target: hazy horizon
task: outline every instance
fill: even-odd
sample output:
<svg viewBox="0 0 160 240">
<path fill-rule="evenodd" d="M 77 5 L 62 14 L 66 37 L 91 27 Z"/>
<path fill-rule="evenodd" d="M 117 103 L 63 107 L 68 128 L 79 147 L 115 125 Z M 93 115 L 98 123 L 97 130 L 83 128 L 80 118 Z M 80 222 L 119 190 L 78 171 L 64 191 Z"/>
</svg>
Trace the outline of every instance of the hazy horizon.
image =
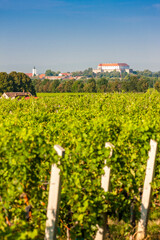
<svg viewBox="0 0 160 240">
<path fill-rule="evenodd" d="M 41 74 L 47 72 L 45 71 L 49 69 L 56 72 L 58 71 L 63 72 L 70 72 L 83 71 L 89 68 L 97 69 L 98 63 L 94 68 L 91 66 L 86 66 L 85 68 L 85 66 L 80 69 L 76 68 L 72 68 L 74 70 L 70 70 L 71 68 L 67 68 L 65 67 L 61 69 L 59 67 L 55 67 L 53 68 L 52 66 L 46 67 L 41 66 L 39 67 L 35 66 L 37 71 L 37 74 Z M 9 66 L 3 66 L 3 71 L 0 70 L 0 72 L 5 72 L 9 73 L 13 71 L 20 72 L 28 73 L 32 73 L 32 70 L 34 66 L 31 66 L 30 68 L 25 65 L 26 66 L 16 65 L 11 66 L 7 65 Z M 156 72 L 160 71 L 160 68 L 155 71 L 151 70 L 153 69 L 145 68 L 130 68 L 134 70 L 132 71 L 139 71 L 150 70 L 152 72 Z M 24 71 L 21 69 L 26 69 L 29 71 Z"/>
<path fill-rule="evenodd" d="M 160 70 L 160 43 L 159 45 L 160 33 L 159 29 L 160 21 L 160 1 L 152 0 L 141 1 L 135 0 L 131 1 L 123 0 L 107 0 L 97 0 L 64 0 L 60 1 L 52 0 L 30 0 L 23 2 L 19 0 L 0 0 L 0 24 L 1 28 L 0 45 L 0 72 L 4 71 L 8 72 L 15 71 L 23 72 L 27 73 L 32 71 L 33 66 L 36 66 L 38 73 L 43 73 L 47 69 L 64 72 L 69 71 L 77 71 L 87 69 L 88 67 L 97 68 L 98 63 L 110 63 L 123 62 L 129 64 L 133 70 L 143 70 L 148 69 L 154 72 Z"/>
</svg>

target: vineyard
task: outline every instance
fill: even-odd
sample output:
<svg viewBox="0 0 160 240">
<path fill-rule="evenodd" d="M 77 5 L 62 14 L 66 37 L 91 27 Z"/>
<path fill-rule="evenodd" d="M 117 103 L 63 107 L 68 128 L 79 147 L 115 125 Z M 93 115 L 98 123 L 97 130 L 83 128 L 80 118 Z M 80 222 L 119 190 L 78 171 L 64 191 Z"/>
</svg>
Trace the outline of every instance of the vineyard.
<svg viewBox="0 0 160 240">
<path fill-rule="evenodd" d="M 135 225 L 140 217 L 141 191 L 143 186 L 148 155 L 150 139 L 156 140 L 160 148 L 160 94 L 154 90 L 146 93 L 80 94 L 64 94 L 25 100 L 10 100 L 0 99 L 0 238 L 5 240 L 20 239 L 34 239 L 39 240 L 44 239 L 47 205 L 51 164 L 56 162 L 61 171 L 62 185 L 58 227 L 58 240 L 66 239 L 67 228 L 70 233 L 71 239 L 94 239 L 97 229 L 97 225 L 102 223 L 102 213 L 106 212 L 110 218 L 109 226 L 112 239 L 129 239 L 130 234 L 135 232 L 131 223 L 131 206 L 134 206 Z M 157 152 L 155 175 L 153 184 L 152 201 L 149 219 L 160 219 L 158 212 L 160 207 L 160 156 Z M 101 177 L 104 173 L 104 160 L 111 169 L 110 186 L 110 191 L 106 193 L 101 186 Z M 64 158 L 58 157 L 53 146 L 57 144 L 66 149 Z M 104 147 L 106 142 L 110 142 L 115 146 L 112 158 L 109 157 L 110 150 Z M 155 225 L 156 234 L 152 236 L 152 232 L 149 233 L 150 239 L 159 239 L 160 227 Z M 114 221 L 118 227 L 114 227 Z"/>
</svg>

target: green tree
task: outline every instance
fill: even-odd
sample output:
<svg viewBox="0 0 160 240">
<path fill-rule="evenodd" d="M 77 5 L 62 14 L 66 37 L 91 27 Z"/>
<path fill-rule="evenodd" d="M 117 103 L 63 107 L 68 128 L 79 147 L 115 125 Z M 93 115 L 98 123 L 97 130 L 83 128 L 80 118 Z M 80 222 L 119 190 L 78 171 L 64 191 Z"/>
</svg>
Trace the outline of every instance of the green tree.
<svg viewBox="0 0 160 240">
<path fill-rule="evenodd" d="M 112 78 L 119 78 L 120 76 L 120 72 L 118 72 L 115 70 L 111 72 L 110 71 L 109 76 Z"/>
<path fill-rule="evenodd" d="M 64 88 L 65 92 L 72 92 L 72 87 L 75 80 L 69 80 L 65 82 L 65 87 Z"/>
<path fill-rule="evenodd" d="M 47 71 L 46 69 L 45 75 L 48 76 L 53 76 L 53 72 L 49 69 Z"/>
<path fill-rule="evenodd" d="M 94 77 L 97 75 L 93 73 L 93 69 L 91 68 L 89 68 L 85 70 L 84 69 L 83 76 L 88 78 L 90 77 Z"/>
<path fill-rule="evenodd" d="M 48 76 L 58 76 L 60 72 L 60 71 L 55 72 L 55 71 L 50 70 L 52 69 L 47 69 L 49 70 L 46 70 L 45 75 Z"/>
<path fill-rule="evenodd" d="M 33 95 L 36 95 L 35 87 L 34 86 L 31 79 L 25 74 L 23 73 L 18 73 L 14 71 L 9 74 L 9 79 L 13 82 L 14 86 L 14 87 L 13 91 L 22 92 L 22 91 L 29 92 Z"/>
<path fill-rule="evenodd" d="M 129 75 L 129 74 L 125 76 L 125 77 L 121 82 L 121 89 L 126 92 L 137 92 L 138 90 L 138 85 L 139 87 L 139 91 L 141 88 L 141 84 L 142 82 L 139 83 L 139 76 L 133 75 Z"/>
<path fill-rule="evenodd" d="M 121 83 L 121 90 L 125 92 L 128 92 L 130 87 L 130 85 L 129 81 L 125 80 L 124 79 Z"/>
<path fill-rule="evenodd" d="M 60 84 L 60 80 L 54 80 L 52 83 L 52 92 L 55 92 L 53 93 L 57 92 L 57 88 Z"/>
<path fill-rule="evenodd" d="M 57 88 L 57 92 L 62 92 L 60 93 L 65 92 L 65 82 L 62 82 L 62 84 L 61 82 Z"/>
<path fill-rule="evenodd" d="M 14 91 L 15 85 L 13 79 L 9 77 L 9 75 L 5 72 L 0 72 L 0 91 L 1 93 L 5 92 L 9 92 Z"/>
<path fill-rule="evenodd" d="M 81 71 L 75 71 L 77 72 L 72 72 L 72 76 L 74 77 L 79 76 L 83 76 L 83 72 Z"/>
<path fill-rule="evenodd" d="M 97 78 L 102 78 L 102 77 L 106 78 L 110 78 L 110 76 L 109 72 L 100 72 L 102 73 L 97 73 L 96 77 L 97 75 Z"/>
<path fill-rule="evenodd" d="M 146 92 L 149 87 L 149 80 L 148 82 L 147 78 L 142 77 L 142 79 L 141 77 L 137 83 L 137 91 L 140 92 Z"/>
<path fill-rule="evenodd" d="M 43 92 L 52 92 L 52 83 L 49 79 L 43 87 Z"/>
<path fill-rule="evenodd" d="M 109 91 L 112 92 L 120 92 L 121 90 L 121 81 L 118 79 L 114 80 L 116 81 L 109 81 L 108 88 Z"/>
<path fill-rule="evenodd" d="M 95 79 L 89 79 L 85 85 L 84 86 L 84 92 L 96 92 L 97 91 L 96 88 L 96 83 Z"/>
<path fill-rule="evenodd" d="M 83 92 L 84 85 L 82 80 L 78 80 L 74 82 L 72 86 L 72 91 L 75 92 Z"/>
<path fill-rule="evenodd" d="M 144 70 L 142 73 L 143 76 L 148 77 L 152 77 L 152 72 L 151 71 L 147 69 L 148 70 Z"/>
<path fill-rule="evenodd" d="M 106 92 L 107 90 L 108 80 L 105 78 L 101 78 L 97 80 L 96 84 L 97 92 Z"/>
<path fill-rule="evenodd" d="M 154 86 L 155 89 L 159 92 L 160 92 L 160 82 L 158 81 L 157 81 Z"/>
<path fill-rule="evenodd" d="M 40 90 L 41 86 L 41 82 L 43 82 L 39 79 L 35 79 L 33 80 L 32 81 L 33 85 L 37 93 L 38 92 L 42 92 Z"/>
</svg>

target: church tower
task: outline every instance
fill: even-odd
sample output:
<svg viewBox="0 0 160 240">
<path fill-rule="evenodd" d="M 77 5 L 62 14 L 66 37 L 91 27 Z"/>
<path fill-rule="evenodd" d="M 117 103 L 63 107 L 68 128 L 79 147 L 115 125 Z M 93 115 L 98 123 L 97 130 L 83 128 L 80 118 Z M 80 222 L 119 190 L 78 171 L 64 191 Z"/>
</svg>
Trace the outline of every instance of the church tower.
<svg viewBox="0 0 160 240">
<path fill-rule="evenodd" d="M 37 76 L 37 71 L 34 65 L 34 68 L 32 70 L 32 77 L 35 76 Z"/>
</svg>

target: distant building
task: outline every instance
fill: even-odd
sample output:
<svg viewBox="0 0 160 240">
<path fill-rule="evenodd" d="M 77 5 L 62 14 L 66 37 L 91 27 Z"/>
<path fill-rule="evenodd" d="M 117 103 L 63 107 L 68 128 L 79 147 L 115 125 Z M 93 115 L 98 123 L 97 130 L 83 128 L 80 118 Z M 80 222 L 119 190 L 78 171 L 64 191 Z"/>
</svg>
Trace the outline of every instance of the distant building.
<svg viewBox="0 0 160 240">
<path fill-rule="evenodd" d="M 67 80 L 74 80 L 75 78 L 71 76 L 67 78 L 65 79 Z"/>
<path fill-rule="evenodd" d="M 74 79 L 79 80 L 84 76 L 75 76 Z"/>
<path fill-rule="evenodd" d="M 4 93 L 3 93 L 1 98 L 3 98 L 10 99 L 8 98 L 15 99 L 16 98 L 29 97 L 33 95 L 29 92 L 6 92 Z"/>
<path fill-rule="evenodd" d="M 45 77 L 45 74 L 40 74 L 38 75 L 39 79 L 45 79 L 46 75 Z"/>
<path fill-rule="evenodd" d="M 37 72 L 37 68 L 36 70 L 35 65 L 33 69 L 32 68 L 32 73 L 25 73 L 27 76 L 31 78 L 35 76 L 38 76 Z"/>
<path fill-rule="evenodd" d="M 67 73 L 69 72 L 65 73 L 59 73 L 59 77 L 60 76 L 70 77 L 71 75 L 71 73 Z"/>
<path fill-rule="evenodd" d="M 122 73 L 123 72 L 125 72 L 130 73 L 130 69 L 128 64 L 124 63 L 105 63 L 103 64 L 99 64 L 97 69 L 93 70 L 93 72 L 97 74 L 97 73 L 104 72 L 110 72 L 114 71 Z"/>
<path fill-rule="evenodd" d="M 32 76 L 37 76 L 37 71 L 34 65 L 34 68 L 32 70 Z"/>
<path fill-rule="evenodd" d="M 31 78 L 32 77 L 32 73 L 25 73 L 27 76 Z"/>
<path fill-rule="evenodd" d="M 54 80 L 60 79 L 59 80 L 66 78 L 62 76 L 45 76 L 45 79 Z"/>
</svg>

